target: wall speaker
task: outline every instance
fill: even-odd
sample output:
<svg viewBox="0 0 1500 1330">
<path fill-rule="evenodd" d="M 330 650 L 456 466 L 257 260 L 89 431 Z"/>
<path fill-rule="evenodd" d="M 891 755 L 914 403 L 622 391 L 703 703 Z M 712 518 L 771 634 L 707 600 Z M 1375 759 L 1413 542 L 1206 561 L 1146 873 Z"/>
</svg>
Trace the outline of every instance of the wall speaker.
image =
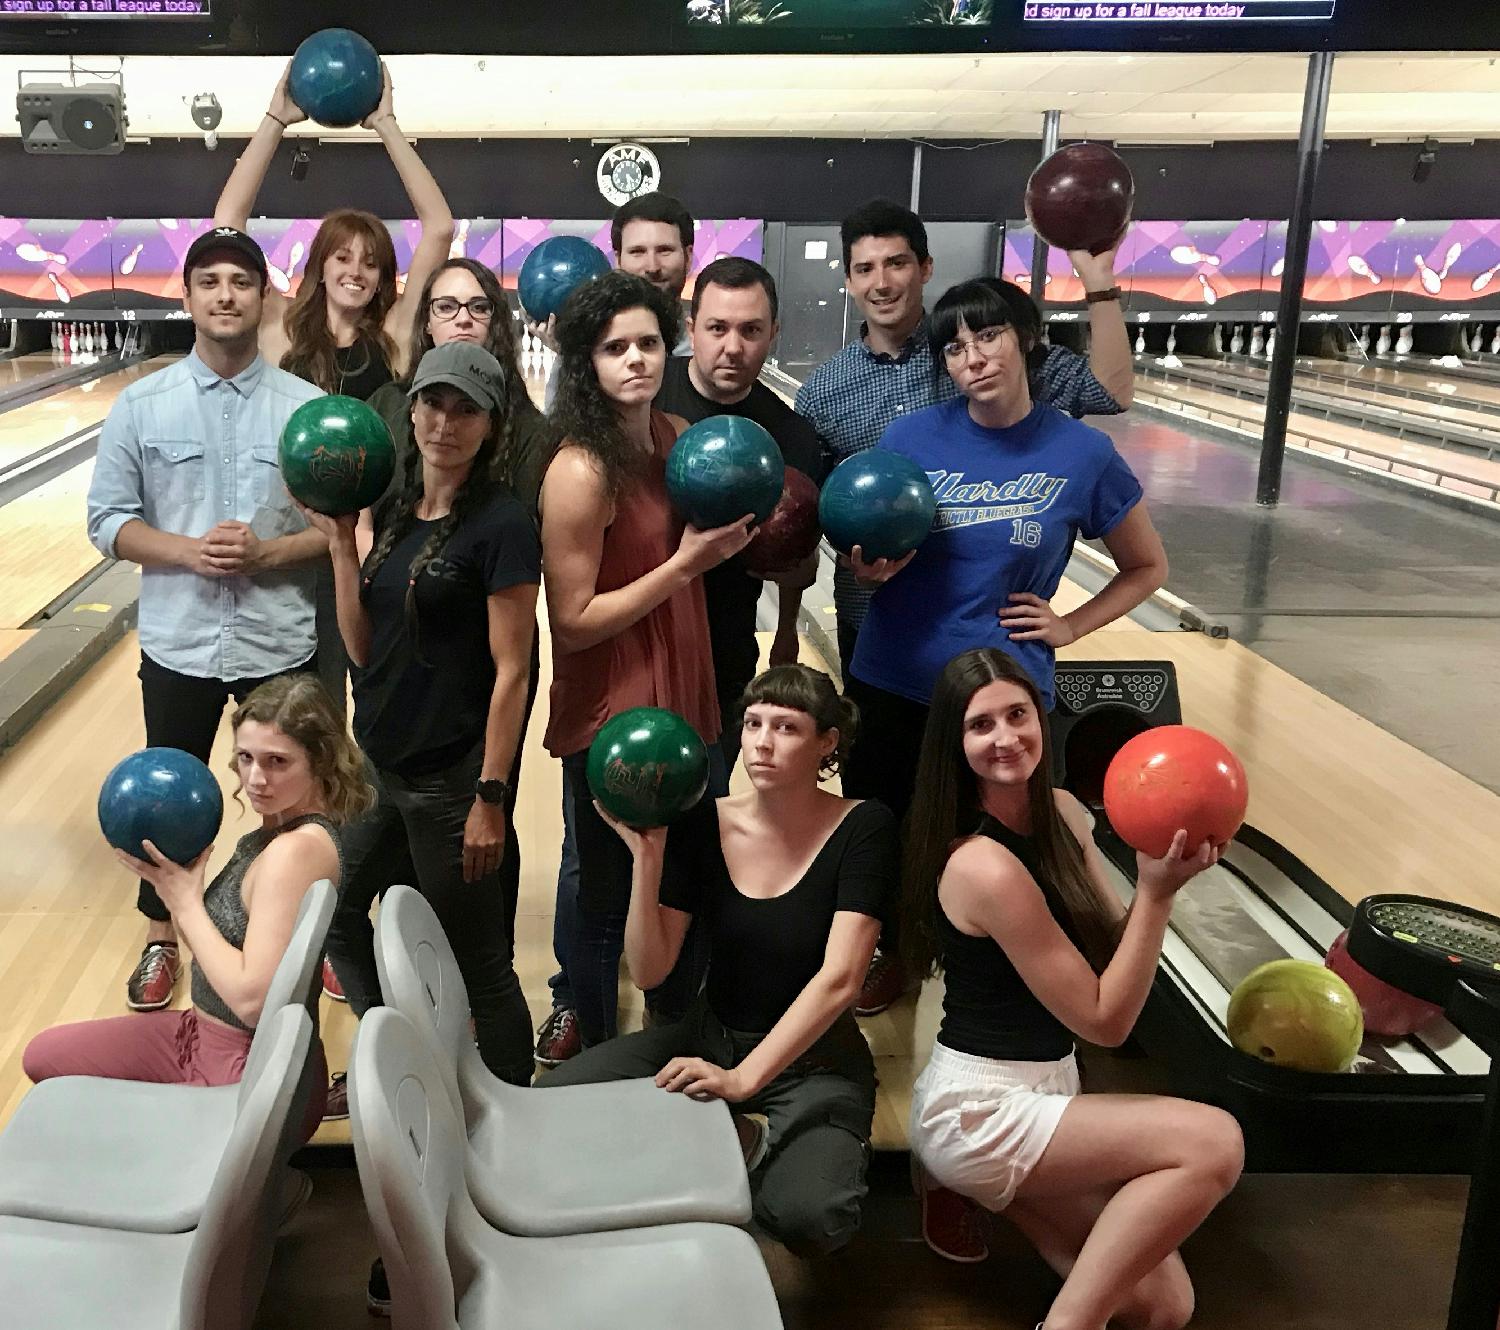
<svg viewBox="0 0 1500 1330">
<path fill-rule="evenodd" d="M 115 154 L 123 151 L 126 120 L 122 88 L 114 84 L 88 84 L 76 87 L 57 84 L 30 84 L 21 86 L 17 101 L 18 118 L 24 150 L 29 153 L 69 155 Z"/>
</svg>

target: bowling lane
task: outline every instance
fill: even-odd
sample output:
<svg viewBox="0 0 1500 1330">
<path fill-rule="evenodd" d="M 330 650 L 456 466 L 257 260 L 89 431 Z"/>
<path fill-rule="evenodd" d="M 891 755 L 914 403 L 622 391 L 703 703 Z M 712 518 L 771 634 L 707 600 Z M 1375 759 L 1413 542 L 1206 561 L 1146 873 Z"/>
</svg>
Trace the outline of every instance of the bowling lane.
<svg viewBox="0 0 1500 1330">
<path fill-rule="evenodd" d="M 93 470 L 92 456 L 50 480 L 12 499 L 0 508 L 0 630 L 20 628 L 102 561 L 101 557 L 85 536 L 86 497 Z"/>
<path fill-rule="evenodd" d="M 121 392 L 130 384 L 174 363 L 176 356 L 160 356 L 51 393 L 44 398 L 0 415 L 0 471 L 4 471 L 59 440 L 103 421 Z"/>
<path fill-rule="evenodd" d="M 14 357 L 0 361 L 0 392 L 10 388 L 21 386 L 42 375 L 67 366 L 70 361 L 58 351 L 47 351 Z"/>
<path fill-rule="evenodd" d="M 1315 369 L 1318 373 L 1369 385 L 1385 385 L 1437 392 L 1452 396 L 1456 402 L 1500 406 L 1500 385 L 1492 385 L 1444 375 L 1439 367 L 1423 367 L 1415 364 L 1412 369 L 1397 369 L 1354 361 L 1341 361 L 1307 358 L 1298 358 L 1298 368 Z"/>
<path fill-rule="evenodd" d="M 1270 510 L 1254 503 L 1259 446 L 1194 433 L 1190 420 L 1171 423 L 1137 410 L 1123 417 L 1097 418 L 1140 478 L 1171 561 L 1169 589 L 1228 625 L 1231 637 L 1403 740 L 1492 790 L 1500 791 L 1500 751 L 1492 741 L 1494 720 L 1500 713 L 1500 570 L 1493 558 L 1495 522 L 1362 477 L 1339 474 L 1293 453 L 1287 456 L 1281 506 Z M 1102 655 L 1088 638 L 1089 655 Z"/>
</svg>

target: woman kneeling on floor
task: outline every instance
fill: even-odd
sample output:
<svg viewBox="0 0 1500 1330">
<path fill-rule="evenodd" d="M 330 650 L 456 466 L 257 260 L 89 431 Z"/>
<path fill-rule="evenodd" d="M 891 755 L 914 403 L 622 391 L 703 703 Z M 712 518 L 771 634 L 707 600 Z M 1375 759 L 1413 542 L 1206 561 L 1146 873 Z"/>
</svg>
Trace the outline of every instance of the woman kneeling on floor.
<svg viewBox="0 0 1500 1330">
<path fill-rule="evenodd" d="M 1235 1184 L 1242 1164 L 1242 1136 L 1232 1116 L 1204 1104 L 1147 1095 L 1080 1094 L 1074 1040 L 1115 1047 L 1128 1037 L 1151 989 L 1175 892 L 1218 858 L 1212 844 L 1189 847 L 1181 830 L 1163 859 L 1137 855 L 1137 890 L 1128 915 L 1111 888 L 1082 804 L 1052 785 L 1049 735 L 1040 692 L 1025 671 L 1001 649 L 967 650 L 947 664 L 936 685 L 915 782 L 919 794 L 906 838 L 904 942 L 913 973 L 926 974 L 940 960 L 945 976 L 943 1019 L 931 1060 L 914 1085 L 909 1134 L 923 1201 L 923 1234 L 938 1253 L 960 1260 L 982 1260 L 986 1248 L 964 1225 L 963 1197 L 1009 1217 L 1064 1280 L 1043 1330 L 1103 1330 L 1108 1322 L 1143 1330 L 1179 1330 L 1191 1317 L 1194 1293 L 1177 1249 Z"/>
<path fill-rule="evenodd" d="M 848 800 L 819 787 L 820 778 L 836 773 L 857 724 L 857 713 L 825 674 L 797 664 L 772 668 L 753 680 L 744 693 L 741 752 L 752 791 L 700 804 L 667 829 L 636 830 L 612 823 L 635 860 L 624 948 L 632 979 L 643 990 L 655 986 L 673 968 L 692 917 L 701 913 L 708 928 L 711 957 L 705 989 L 683 1021 L 615 1039 L 586 1050 L 538 1083 L 553 1086 L 652 1076 L 665 1091 L 726 1100 L 737 1115 L 750 1173 L 756 1222 L 799 1255 L 824 1254 L 844 1245 L 858 1228 L 875 1100 L 874 1062 L 851 1012 L 897 882 L 896 839 L 892 814 L 879 802 Z"/>
<path fill-rule="evenodd" d="M 22 1065 L 33 1082 L 67 1074 L 207 1086 L 238 1083 L 275 969 L 287 948 L 302 899 L 314 881 L 327 878 L 337 887 L 342 873 L 338 827 L 372 807 L 374 796 L 363 776 L 364 762 L 315 675 L 301 674 L 279 677 L 255 689 L 233 715 L 233 764 L 242 792 L 263 824 L 240 839 L 230 860 L 205 889 L 204 879 L 212 845 L 186 866 L 170 863 L 146 841 L 147 862 L 115 850 L 122 865 L 157 889 L 193 954 L 190 1010 L 165 1010 L 54 1027 L 34 1037 L 25 1051 Z M 321 1118 L 322 1103 L 309 1105 L 308 1136 Z"/>
</svg>

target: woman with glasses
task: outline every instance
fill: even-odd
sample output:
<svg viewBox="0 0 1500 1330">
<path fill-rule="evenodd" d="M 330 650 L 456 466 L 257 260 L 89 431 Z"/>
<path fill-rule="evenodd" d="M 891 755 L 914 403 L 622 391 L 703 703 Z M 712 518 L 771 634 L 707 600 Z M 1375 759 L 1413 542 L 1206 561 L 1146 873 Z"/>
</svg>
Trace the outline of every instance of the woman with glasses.
<svg viewBox="0 0 1500 1330">
<path fill-rule="evenodd" d="M 501 366 L 504 389 L 504 420 L 493 463 L 498 477 L 535 516 L 542 475 L 559 436 L 531 400 L 521 376 L 508 303 L 496 277 L 485 265 L 468 258 L 449 258 L 430 275 L 414 309 L 408 341 L 413 366 L 428 350 L 457 341 L 477 345 L 489 352 Z M 414 443 L 406 383 L 390 383 L 374 393 L 369 402 L 386 420 L 397 446 L 398 464 L 393 487 L 399 484 L 402 460 Z"/>
</svg>

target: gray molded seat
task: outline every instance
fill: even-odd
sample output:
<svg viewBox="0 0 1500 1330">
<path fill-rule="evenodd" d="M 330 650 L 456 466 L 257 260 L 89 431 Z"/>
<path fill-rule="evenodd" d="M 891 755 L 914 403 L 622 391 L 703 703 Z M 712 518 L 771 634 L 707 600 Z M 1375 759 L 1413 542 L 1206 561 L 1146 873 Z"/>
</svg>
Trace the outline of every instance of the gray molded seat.
<svg viewBox="0 0 1500 1330">
<path fill-rule="evenodd" d="M 464 1136 L 432 1041 L 399 1011 L 388 1007 L 368 1012 L 356 1036 L 349 1073 L 351 1124 L 362 1187 L 391 1290 L 394 1325 L 434 1330 L 490 1330 L 504 1326 L 526 1326 L 530 1330 L 656 1330 L 675 1319 L 711 1325 L 717 1330 L 780 1330 L 782 1322 L 769 1277 L 753 1240 L 743 1231 L 720 1224 L 688 1223 L 556 1237 L 517 1237 L 487 1225 L 467 1193 Z"/>
<path fill-rule="evenodd" d="M 744 1225 L 750 1219 L 751 1201 L 741 1148 L 726 1104 L 666 1093 L 646 1079 L 534 1091 L 503 1083 L 484 1066 L 469 1030 L 469 998 L 452 951 L 430 904 L 411 887 L 392 887 L 385 896 L 376 925 L 376 957 L 384 1001 L 404 1013 L 434 1048 L 455 1113 L 467 1129 L 469 1191 L 488 1222 L 509 1233 L 539 1236 L 581 1233 L 691 1221 Z"/>
<path fill-rule="evenodd" d="M 146 1233 L 6 1216 L 0 1224 L 0 1324 L 14 1330 L 251 1330 L 263 1290 L 281 1211 L 280 1178 L 301 1131 L 297 1107 L 314 1034 L 311 1017 L 299 1006 L 285 1006 L 260 1024 L 261 1065 L 222 1151 L 196 1231 L 184 1233 Z"/>
<path fill-rule="evenodd" d="M 209 1087 L 134 1082 L 95 1077 L 58 1077 L 33 1086 L 0 1136 L 0 1214 L 139 1232 L 183 1233 L 197 1226 L 227 1141 L 265 1062 L 263 1019 L 253 1041 L 240 1084 Z M 271 979 L 264 1008 L 267 1016 L 294 1004 L 307 1011 L 315 1026 L 323 946 L 337 895 L 331 883 L 320 879 L 304 895 L 289 944 Z M 305 1083 L 298 1101 L 304 1108 L 313 1086 Z M 305 1072 L 310 1075 L 317 1062 L 311 1058 Z"/>
</svg>

